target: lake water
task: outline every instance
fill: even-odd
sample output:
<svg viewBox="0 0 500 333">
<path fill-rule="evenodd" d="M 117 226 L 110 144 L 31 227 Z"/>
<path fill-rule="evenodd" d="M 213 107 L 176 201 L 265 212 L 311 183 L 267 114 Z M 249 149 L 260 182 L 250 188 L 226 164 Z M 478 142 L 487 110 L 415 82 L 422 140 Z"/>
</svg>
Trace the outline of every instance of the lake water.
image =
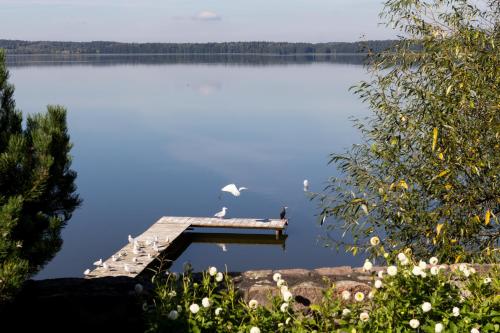
<svg viewBox="0 0 500 333">
<path fill-rule="evenodd" d="M 77 171 L 78 192 L 84 201 L 63 232 L 64 245 L 61 251 L 35 278 L 45 278 L 78 276 L 98 258 L 107 258 L 126 243 L 128 234 L 140 234 L 163 215 L 211 216 L 226 205 L 230 217 L 278 218 L 281 206 L 288 205 L 289 224 L 285 248 L 276 245 L 226 244 L 227 251 L 212 243 L 191 243 L 171 268 L 180 272 L 183 262 L 190 261 L 197 271 L 213 265 L 235 271 L 272 268 L 310 268 L 340 265 L 359 265 L 363 259 L 325 248 L 320 238 L 326 233 L 317 223 L 318 207 L 303 194 L 302 181 L 309 178 L 312 191 L 321 191 L 328 177 L 335 174 L 335 168 L 327 165 L 330 152 L 340 152 L 359 140 L 359 134 L 352 126 L 351 117 L 364 117 L 368 109 L 347 89 L 367 76 L 358 59 L 339 57 L 335 59 L 248 57 L 217 59 L 213 57 L 180 59 L 171 56 L 115 57 L 21 57 L 8 58 L 12 84 L 16 86 L 15 98 L 19 109 L 26 113 L 42 112 L 47 104 L 60 104 L 67 107 L 69 128 L 73 144 L 73 169 Z M 250 188 L 238 198 L 224 195 L 219 199 L 220 189 L 229 182 Z"/>
</svg>

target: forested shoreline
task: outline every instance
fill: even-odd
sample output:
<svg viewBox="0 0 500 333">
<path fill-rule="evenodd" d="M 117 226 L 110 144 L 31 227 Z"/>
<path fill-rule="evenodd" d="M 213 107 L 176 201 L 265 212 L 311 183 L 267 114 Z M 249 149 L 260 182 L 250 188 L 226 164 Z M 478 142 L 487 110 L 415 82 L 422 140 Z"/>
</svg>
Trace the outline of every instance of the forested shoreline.
<svg viewBox="0 0 500 333">
<path fill-rule="evenodd" d="M 323 54 L 380 52 L 394 44 L 395 40 L 377 40 L 353 42 L 303 43 L 275 42 L 232 42 L 210 43 L 127 43 L 104 41 L 78 42 L 48 41 L 29 41 L 0 39 L 0 48 L 5 49 L 7 54 L 273 54 L 282 55 L 305 54 Z"/>
</svg>

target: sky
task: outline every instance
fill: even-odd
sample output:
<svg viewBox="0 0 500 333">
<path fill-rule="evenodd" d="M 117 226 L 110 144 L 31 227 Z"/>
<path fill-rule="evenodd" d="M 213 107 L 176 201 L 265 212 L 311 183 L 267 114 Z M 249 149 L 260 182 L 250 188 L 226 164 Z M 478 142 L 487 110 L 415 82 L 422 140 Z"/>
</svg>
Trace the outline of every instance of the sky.
<svg viewBox="0 0 500 333">
<path fill-rule="evenodd" d="M 100 40 L 130 42 L 211 42 L 234 41 L 281 41 L 298 42 L 356 41 L 362 39 L 386 39 L 395 38 L 396 32 L 380 24 L 379 14 L 383 7 L 383 0 L 127 0 L 0 0 L 0 39 L 83 41 Z"/>
</svg>

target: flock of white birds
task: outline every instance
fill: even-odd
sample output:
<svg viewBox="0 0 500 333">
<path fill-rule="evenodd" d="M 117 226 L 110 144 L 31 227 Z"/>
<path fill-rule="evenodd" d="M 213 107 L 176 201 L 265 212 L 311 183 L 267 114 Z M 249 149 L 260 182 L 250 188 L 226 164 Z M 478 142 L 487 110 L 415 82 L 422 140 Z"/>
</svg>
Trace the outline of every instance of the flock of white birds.
<svg viewBox="0 0 500 333">
<path fill-rule="evenodd" d="M 139 255 L 143 250 L 141 245 L 145 245 L 146 248 L 151 247 L 156 254 L 160 252 L 158 236 L 154 236 L 152 240 L 147 240 L 142 244 L 136 239 L 135 239 L 130 235 L 128 235 L 128 242 L 133 244 L 133 255 Z M 235 197 L 239 197 L 244 190 L 249 190 L 245 187 L 238 187 L 234 184 L 228 184 L 221 189 L 222 192 L 226 192 L 231 194 Z M 97 267 L 101 267 L 105 270 L 110 269 L 109 265 L 100 258 L 92 264 Z M 228 210 L 228 207 L 222 207 L 222 210 L 213 215 L 216 217 L 224 220 Z M 120 252 L 112 257 L 112 262 L 120 261 L 122 257 L 127 254 Z M 124 271 L 128 273 L 132 273 L 132 269 L 129 264 L 124 264 L 123 267 Z M 303 182 L 304 191 L 309 191 L 309 182 L 306 178 Z M 225 252 L 228 250 L 225 244 L 216 244 Z M 90 269 L 86 269 L 84 272 L 85 277 L 91 273 Z M 287 207 L 284 207 L 280 217 L 284 218 L 284 212 Z M 138 261 L 137 257 L 133 257 L 132 261 L 135 263 Z M 151 253 L 147 253 L 148 259 L 152 258 Z M 167 244 L 170 242 L 168 236 L 165 240 Z"/>
</svg>

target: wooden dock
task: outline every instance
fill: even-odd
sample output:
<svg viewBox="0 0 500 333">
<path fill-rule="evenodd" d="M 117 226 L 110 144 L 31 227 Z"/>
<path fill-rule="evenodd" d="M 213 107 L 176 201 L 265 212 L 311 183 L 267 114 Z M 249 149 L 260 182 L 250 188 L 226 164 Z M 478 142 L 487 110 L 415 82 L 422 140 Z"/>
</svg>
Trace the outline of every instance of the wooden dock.
<svg viewBox="0 0 500 333">
<path fill-rule="evenodd" d="M 136 237 L 117 252 L 88 274 L 87 273 L 86 278 L 94 278 L 114 276 L 123 276 L 134 277 L 141 273 L 148 265 L 164 251 L 167 250 L 173 241 L 186 230 L 194 227 L 209 228 L 228 228 L 249 229 L 272 230 L 276 231 L 276 238 L 278 240 L 286 226 L 286 220 L 272 219 L 257 219 L 241 218 L 223 219 L 208 217 L 176 217 L 170 216 L 161 218 L 142 234 Z"/>
</svg>

